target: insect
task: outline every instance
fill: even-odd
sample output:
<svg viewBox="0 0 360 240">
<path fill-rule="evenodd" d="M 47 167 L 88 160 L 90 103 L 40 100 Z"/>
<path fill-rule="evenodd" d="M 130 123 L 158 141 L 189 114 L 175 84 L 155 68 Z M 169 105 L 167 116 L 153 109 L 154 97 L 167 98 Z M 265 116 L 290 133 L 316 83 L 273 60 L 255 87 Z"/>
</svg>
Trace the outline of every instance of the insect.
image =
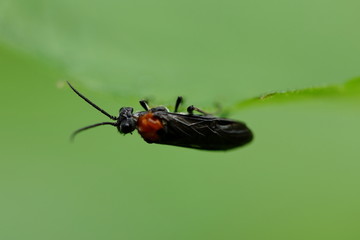
<svg viewBox="0 0 360 240">
<path fill-rule="evenodd" d="M 72 138 L 79 133 L 85 130 L 99 126 L 106 125 L 110 125 L 116 127 L 120 133 L 124 134 L 132 133 L 136 129 L 142 137 L 147 143 L 154 143 L 206 150 L 226 150 L 238 147 L 247 144 L 253 139 L 253 135 L 251 131 L 244 123 L 237 121 L 213 116 L 192 105 L 187 108 L 187 113 L 179 113 L 178 109 L 183 99 L 182 97 L 178 97 L 175 104 L 175 111 L 171 112 L 165 107 L 161 106 L 150 108 L 145 100 L 138 101 L 145 111 L 134 112 L 133 107 L 121 107 L 118 116 L 113 116 L 99 107 L 79 92 L 68 82 L 67 82 L 71 89 L 80 97 L 96 109 L 115 122 L 101 122 L 78 129 L 72 134 Z M 195 111 L 200 114 L 194 114 Z"/>
</svg>

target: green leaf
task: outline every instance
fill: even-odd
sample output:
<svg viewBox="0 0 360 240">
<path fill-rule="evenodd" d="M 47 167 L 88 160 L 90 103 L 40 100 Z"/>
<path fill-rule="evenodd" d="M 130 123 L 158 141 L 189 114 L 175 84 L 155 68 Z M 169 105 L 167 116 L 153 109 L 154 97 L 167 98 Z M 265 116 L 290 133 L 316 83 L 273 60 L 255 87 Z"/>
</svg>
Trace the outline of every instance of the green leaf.
<svg viewBox="0 0 360 240">
<path fill-rule="evenodd" d="M 299 100 L 307 100 L 325 98 L 332 97 L 330 98 L 347 97 L 360 97 L 360 78 L 356 78 L 340 84 L 335 85 L 331 85 L 320 87 L 314 87 L 296 90 L 283 91 L 273 92 L 267 93 L 256 97 L 241 101 L 235 104 L 232 107 L 225 109 L 225 114 L 231 113 L 231 112 L 243 109 L 248 108 L 259 106 L 263 106 L 265 104 L 288 103 L 289 102 Z"/>
<path fill-rule="evenodd" d="M 72 240 L 125 239 L 143 240 L 182 239 L 242 239 L 261 240 L 305 239 L 309 240 L 358 239 L 360 193 L 357 189 L 360 181 L 359 140 L 358 127 L 360 120 L 358 79 L 342 84 L 337 82 L 359 75 L 360 36 L 359 0 L 339 1 L 308 0 L 298 1 L 249 1 L 227 0 L 220 1 L 116 0 L 1 0 L 0 5 L 0 97 L 2 102 L 0 132 L 1 159 L 0 164 L 0 239 Z M 121 106 L 133 106 L 139 110 L 137 99 L 150 98 L 152 104 L 172 104 L 178 95 L 183 95 L 188 102 L 205 110 L 216 101 L 233 113 L 242 110 L 235 118 L 245 122 L 254 131 L 255 139 L 249 146 L 225 153 L 210 152 L 145 143 L 138 134 L 122 136 L 109 126 L 86 132 L 72 145 L 68 140 L 71 131 L 107 119 L 76 96 L 69 88 L 61 87 L 64 80 L 69 80 L 85 95 L 112 114 L 116 114 Z M 293 91 L 278 92 L 279 89 L 301 89 Z M 271 91 L 259 98 L 248 98 Z M 324 86 L 305 89 L 309 86 Z"/>
<path fill-rule="evenodd" d="M 227 0 L 222 2 L 214 1 L 182 1 L 178 2 L 161 0 L 151 1 L 121 1 L 113 0 L 105 1 L 66 0 L 62 1 L 22 0 L 2 0 L 0 4 L 0 40 L 53 65 L 63 70 L 71 77 L 91 89 L 125 98 L 156 98 L 157 103 L 170 103 L 179 95 L 183 95 L 189 103 L 204 106 L 211 106 L 213 101 L 226 105 L 271 89 L 280 89 L 284 88 L 297 89 L 307 86 L 329 84 L 358 75 L 359 37 L 358 30 L 359 14 L 347 14 L 347 8 L 358 9 L 356 2 L 349 4 L 328 5 L 337 11 L 324 11 L 322 5 L 306 0 L 295 7 L 286 4 L 263 1 L 259 6 L 258 2 Z M 315 21 L 311 16 L 322 19 L 327 21 Z"/>
</svg>

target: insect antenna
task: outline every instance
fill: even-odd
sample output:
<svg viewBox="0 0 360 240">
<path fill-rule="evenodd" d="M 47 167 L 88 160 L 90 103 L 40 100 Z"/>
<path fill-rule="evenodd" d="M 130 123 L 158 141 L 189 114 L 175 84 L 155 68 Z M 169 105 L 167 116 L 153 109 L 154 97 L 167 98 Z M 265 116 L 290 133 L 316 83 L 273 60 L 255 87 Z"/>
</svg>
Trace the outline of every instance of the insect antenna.
<svg viewBox="0 0 360 240">
<path fill-rule="evenodd" d="M 117 120 L 117 117 L 111 115 L 104 110 L 99 107 L 83 95 L 79 92 L 67 81 L 67 83 L 74 92 L 80 97 L 96 109 L 113 120 Z"/>
<path fill-rule="evenodd" d="M 111 122 L 100 122 L 102 123 L 93 124 L 79 129 L 73 132 L 70 138 L 71 141 L 73 141 L 76 135 L 81 132 L 86 130 L 89 129 L 99 126 L 105 125 L 109 125 L 116 126 L 116 121 L 115 123 Z"/>
</svg>

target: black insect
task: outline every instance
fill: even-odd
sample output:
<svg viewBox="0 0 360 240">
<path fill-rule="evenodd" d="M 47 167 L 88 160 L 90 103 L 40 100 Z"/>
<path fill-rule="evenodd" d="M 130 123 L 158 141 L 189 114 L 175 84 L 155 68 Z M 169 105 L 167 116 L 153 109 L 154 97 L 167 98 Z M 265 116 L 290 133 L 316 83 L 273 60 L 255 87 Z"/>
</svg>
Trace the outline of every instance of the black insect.
<svg viewBox="0 0 360 240">
<path fill-rule="evenodd" d="M 147 143 L 154 143 L 178 146 L 192 148 L 207 150 L 227 150 L 247 144 L 253 139 L 253 135 L 250 129 L 244 123 L 237 121 L 213 116 L 193 106 L 189 106 L 186 113 L 179 113 L 178 108 L 182 101 L 182 97 L 177 98 L 174 112 L 170 112 L 167 108 L 162 106 L 150 108 L 145 100 L 141 100 L 140 105 L 146 110 L 134 113 L 132 107 L 124 107 L 120 108 L 118 117 L 111 115 L 96 105 L 80 93 L 68 82 L 68 84 L 76 94 L 99 111 L 115 122 L 104 122 L 95 124 L 78 129 L 71 135 L 73 137 L 80 132 L 95 127 L 103 125 L 111 125 L 116 127 L 121 134 L 132 133 L 136 128 L 142 137 Z M 202 115 L 195 115 L 194 111 L 198 112 Z"/>
</svg>

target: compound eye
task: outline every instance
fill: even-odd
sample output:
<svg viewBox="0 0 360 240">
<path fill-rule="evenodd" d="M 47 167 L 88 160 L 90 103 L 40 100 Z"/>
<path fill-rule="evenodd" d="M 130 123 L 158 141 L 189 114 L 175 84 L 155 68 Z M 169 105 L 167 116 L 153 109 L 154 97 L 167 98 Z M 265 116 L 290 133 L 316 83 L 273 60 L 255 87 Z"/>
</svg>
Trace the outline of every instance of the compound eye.
<svg viewBox="0 0 360 240">
<path fill-rule="evenodd" d="M 121 122 L 120 127 L 120 132 L 126 134 L 134 131 L 136 127 L 135 121 L 131 119 L 131 121 L 129 118 L 128 120 Z"/>
</svg>

